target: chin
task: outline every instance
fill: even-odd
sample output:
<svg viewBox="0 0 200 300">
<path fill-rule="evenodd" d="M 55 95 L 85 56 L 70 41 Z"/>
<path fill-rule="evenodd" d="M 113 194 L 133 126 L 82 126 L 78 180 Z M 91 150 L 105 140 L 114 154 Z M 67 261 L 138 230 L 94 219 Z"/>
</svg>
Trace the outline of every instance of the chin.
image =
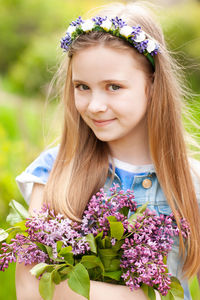
<svg viewBox="0 0 200 300">
<path fill-rule="evenodd" d="M 105 136 L 95 135 L 97 138 L 98 139 L 103 142 L 111 142 L 118 139 L 117 137 L 115 138 L 112 136 Z"/>
</svg>

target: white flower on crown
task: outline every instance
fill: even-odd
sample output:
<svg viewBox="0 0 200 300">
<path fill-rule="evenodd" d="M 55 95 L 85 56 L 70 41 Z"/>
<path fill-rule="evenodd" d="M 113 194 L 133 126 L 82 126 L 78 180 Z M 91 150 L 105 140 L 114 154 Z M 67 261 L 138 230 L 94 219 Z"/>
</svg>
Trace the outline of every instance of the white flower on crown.
<svg viewBox="0 0 200 300">
<path fill-rule="evenodd" d="M 153 40 L 149 40 L 148 38 L 148 40 L 147 49 L 146 47 L 147 52 L 151 53 L 151 52 L 155 50 L 156 46 L 156 42 Z"/>
<path fill-rule="evenodd" d="M 133 33 L 133 28 L 127 25 L 128 26 L 123 26 L 123 27 L 119 29 L 121 30 L 119 30 L 121 35 L 126 37 L 127 39 L 130 35 L 131 37 L 132 31 Z"/>
<path fill-rule="evenodd" d="M 104 20 L 100 26 L 105 30 L 109 31 L 112 27 L 113 23 L 112 25 L 112 21 L 108 20 L 107 18 L 106 20 Z"/>
<path fill-rule="evenodd" d="M 146 35 L 144 31 L 142 31 L 136 36 L 138 37 L 134 38 L 134 41 L 137 42 L 141 42 L 145 40 L 146 39 Z"/>
<path fill-rule="evenodd" d="M 83 31 L 91 31 L 92 30 L 94 26 L 94 22 L 92 20 L 88 19 L 84 21 L 85 22 L 81 24 L 81 27 Z"/>
<path fill-rule="evenodd" d="M 71 36 L 72 34 L 72 33 L 76 31 L 76 26 L 70 25 L 67 30 L 67 34 L 68 32 Z"/>
</svg>

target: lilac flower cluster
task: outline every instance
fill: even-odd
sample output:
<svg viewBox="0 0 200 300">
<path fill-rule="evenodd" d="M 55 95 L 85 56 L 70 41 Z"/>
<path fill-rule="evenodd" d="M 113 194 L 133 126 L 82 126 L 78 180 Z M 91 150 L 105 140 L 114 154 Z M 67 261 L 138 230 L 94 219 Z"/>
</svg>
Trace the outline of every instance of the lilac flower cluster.
<svg viewBox="0 0 200 300">
<path fill-rule="evenodd" d="M 1 252 L 3 252 L 0 256 L 0 271 L 5 271 L 8 267 L 10 263 L 15 262 L 17 261 L 17 257 L 18 257 L 18 262 L 20 263 L 24 262 L 26 264 L 25 265 L 34 263 L 38 263 L 48 261 L 48 255 L 38 248 L 38 246 L 26 237 L 20 234 L 16 234 L 16 237 L 11 240 L 11 243 L 7 244 L 8 243 L 2 243 Z"/>
<path fill-rule="evenodd" d="M 141 26 L 137 25 L 132 27 L 126 24 L 127 23 L 117 16 L 114 18 L 110 19 L 106 16 L 102 17 L 97 16 L 91 19 L 84 20 L 79 16 L 76 20 L 71 22 L 67 30 L 66 34 L 61 40 L 61 47 L 66 51 L 68 51 L 71 44 L 80 34 L 87 33 L 93 31 L 99 31 L 108 32 L 113 35 L 122 38 L 134 46 L 139 52 L 144 54 L 150 61 L 154 67 L 154 62 L 152 57 L 160 52 L 159 48 L 159 44 L 151 37 L 141 29 Z"/>
<path fill-rule="evenodd" d="M 64 247 L 72 246 L 72 250 L 73 254 L 82 254 L 89 250 L 89 245 L 78 231 L 73 228 L 76 226 L 69 218 L 64 218 L 64 216 L 60 214 L 55 215 L 53 210 L 48 209 L 47 207 L 43 207 L 42 211 L 34 217 L 28 219 L 26 223 L 27 231 L 29 237 L 32 242 L 38 242 L 51 247 L 53 251 L 53 255 L 56 259 L 57 255 L 57 246 L 56 242 L 61 241 Z"/>
<path fill-rule="evenodd" d="M 89 245 L 86 241 L 84 237 L 76 230 L 73 228 L 77 225 L 72 223 L 71 219 L 65 218 L 61 214 L 55 215 L 53 210 L 51 210 L 44 206 L 41 211 L 34 216 L 27 219 L 25 225 L 27 229 L 26 232 L 27 237 L 22 234 L 16 234 L 15 238 L 11 239 L 11 243 L 2 243 L 1 251 L 0 256 L 0 271 L 4 271 L 8 267 L 10 262 L 16 262 L 16 258 L 18 257 L 18 262 L 20 263 L 24 261 L 25 265 L 34 263 L 47 262 L 53 262 L 49 257 L 49 255 L 40 249 L 37 244 L 39 243 L 52 248 L 53 259 L 56 259 L 58 254 L 57 251 L 57 241 L 62 241 L 62 247 L 72 246 L 72 252 L 74 255 L 83 254 L 90 249 Z"/>
<path fill-rule="evenodd" d="M 122 277 L 131 290 L 139 288 L 143 283 L 156 288 L 163 296 L 167 294 L 170 287 L 171 280 L 170 279 L 171 274 L 167 272 L 167 266 L 164 262 L 164 257 L 167 257 L 170 250 L 171 250 L 173 242 L 173 237 L 178 235 L 179 231 L 173 220 L 172 216 L 166 216 L 162 215 L 158 216 L 153 212 L 148 209 L 146 209 L 142 216 L 138 216 L 137 220 L 133 220 L 129 230 L 130 234 L 129 238 L 125 238 L 125 242 L 122 246 L 123 252 L 120 265 L 123 270 L 123 274 Z M 182 234 L 187 237 L 189 230 L 188 224 L 182 219 Z"/>
<path fill-rule="evenodd" d="M 146 207 L 138 209 L 134 197 L 133 191 L 129 190 L 125 192 L 123 190 L 117 191 L 119 185 L 115 184 L 110 190 L 109 196 L 104 192 L 103 188 L 91 198 L 83 214 L 82 222 L 80 224 L 74 223 L 69 219 L 60 214 L 55 215 L 54 211 L 45 205 L 40 212 L 35 212 L 34 216 L 26 219 L 25 223 L 26 229 L 25 233 L 18 233 L 7 243 L 3 243 L 0 252 L 0 271 L 6 270 L 11 262 L 16 262 L 17 256 L 19 262 L 23 262 L 26 264 L 39 263 L 44 262 L 50 264 L 54 264 L 65 263 L 65 258 L 59 255 L 58 241 L 61 248 L 71 246 L 72 250 L 72 254 L 78 264 L 82 258 L 93 255 L 99 250 L 101 254 L 98 258 L 104 262 L 108 257 L 102 258 L 102 240 L 110 241 L 107 249 L 112 249 L 119 242 L 114 251 L 117 251 L 115 260 L 119 260 L 119 271 L 122 271 L 121 279 L 131 290 L 140 288 L 143 283 L 156 289 L 164 296 L 169 292 L 171 280 L 167 269 L 166 260 L 168 254 L 172 247 L 174 237 L 179 235 L 179 230 L 175 222 L 173 215 L 167 216 L 162 215 L 157 216 L 155 212 L 151 211 Z M 180 225 L 183 237 L 187 239 L 189 232 L 189 226 L 185 220 L 181 219 Z M 88 233 L 93 235 L 93 246 L 89 247 Z M 102 239 L 99 243 L 95 238 L 100 233 L 102 233 Z M 115 234 L 111 236 L 112 228 L 116 225 L 120 225 L 120 227 L 116 227 Z M 97 250 L 95 253 L 91 250 L 95 243 Z M 52 255 L 49 254 L 48 248 L 52 250 Z M 130 212 L 132 212 L 131 218 L 128 217 Z M 118 228 L 122 232 L 118 235 Z M 107 266 L 111 263 L 107 261 Z"/>
<path fill-rule="evenodd" d="M 137 207 L 136 201 L 135 203 L 134 198 L 133 191 L 127 190 L 126 194 L 123 190 L 117 191 L 118 186 L 116 183 L 113 188 L 110 189 L 112 195 L 108 197 L 102 188 L 101 190 L 92 197 L 83 215 L 82 221 L 81 230 L 85 234 L 92 233 L 95 237 L 99 232 L 103 231 L 104 235 L 108 235 L 109 229 L 109 223 L 107 217 L 112 216 L 116 217 L 117 221 L 122 221 L 125 229 L 128 227 L 127 217 L 122 210 L 127 209 L 127 214 L 129 210 L 133 213 Z"/>
</svg>

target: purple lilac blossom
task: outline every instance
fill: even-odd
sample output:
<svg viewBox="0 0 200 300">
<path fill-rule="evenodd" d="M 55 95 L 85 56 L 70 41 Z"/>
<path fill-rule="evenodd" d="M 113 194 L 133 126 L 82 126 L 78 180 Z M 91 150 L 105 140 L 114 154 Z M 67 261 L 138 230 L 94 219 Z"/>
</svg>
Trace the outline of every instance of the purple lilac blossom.
<svg viewBox="0 0 200 300">
<path fill-rule="evenodd" d="M 89 245 L 84 241 L 86 240 L 81 240 L 83 236 L 76 230 L 73 227 L 72 221 L 68 218 L 64 218 L 61 214 L 55 216 L 53 211 L 48 209 L 44 209 L 39 215 L 33 218 L 27 219 L 26 225 L 30 240 L 34 242 L 39 242 L 47 246 L 51 246 L 53 250 L 53 254 L 56 259 L 57 255 L 57 246 L 56 241 L 63 241 L 63 247 L 72 246 L 72 250 L 73 254 L 83 254 L 89 250 Z"/>
<path fill-rule="evenodd" d="M 126 193 L 122 190 L 117 192 L 118 185 L 116 183 L 113 188 L 110 189 L 111 193 L 111 197 L 107 197 L 107 195 L 102 188 L 99 192 L 95 194 L 91 199 L 83 215 L 81 229 L 84 234 L 92 233 L 95 237 L 99 232 L 103 231 L 104 236 L 108 235 L 109 229 L 109 223 L 107 219 L 108 216 L 115 216 L 118 221 L 122 221 L 125 229 L 128 225 L 127 218 L 124 214 L 119 211 L 126 206 L 130 211 L 134 212 L 136 209 L 136 202 L 132 199 L 134 199 L 133 191 L 132 193 L 129 189 Z"/>
<path fill-rule="evenodd" d="M 28 218 L 25 224 L 26 228 L 27 238 L 22 234 L 16 234 L 15 238 L 11 240 L 11 244 L 3 243 L 2 244 L 0 256 L 0 271 L 4 271 L 8 267 L 10 262 L 16 262 L 16 257 L 18 257 L 18 263 L 24 262 L 26 264 L 38 263 L 42 262 L 53 263 L 53 259 L 49 259 L 49 255 L 42 251 L 37 245 L 38 242 L 46 246 L 51 246 L 53 254 L 53 258 L 56 259 L 58 254 L 57 251 L 57 241 L 61 241 L 63 246 L 62 247 L 72 246 L 72 253 L 75 255 L 85 254 L 85 252 L 90 250 L 89 244 L 86 241 L 82 234 L 73 228 L 76 224 L 76 222 L 73 226 L 71 219 L 65 218 L 61 214 L 55 215 L 54 211 L 49 209 L 48 207 L 43 206 L 42 210 L 39 213 L 32 217 Z"/>
<path fill-rule="evenodd" d="M 4 243 L 2 243 L 2 246 L 1 251 L 3 251 L 3 254 L 0 254 L 0 271 L 4 271 L 9 265 L 9 263 L 16 262 L 18 256 L 18 261 L 19 263 L 24 262 L 26 266 L 28 264 L 44 262 L 48 260 L 48 255 L 38 248 L 38 246 L 33 242 L 32 242 L 26 237 L 20 234 L 16 234 L 16 238 L 12 239 L 10 244 Z"/>
<path fill-rule="evenodd" d="M 163 261 L 164 257 L 167 257 L 170 250 L 171 250 L 173 242 L 173 237 L 178 235 L 179 231 L 173 221 L 172 217 L 163 215 L 157 216 L 148 209 L 146 209 L 142 216 L 138 217 L 129 228 L 130 235 L 129 238 L 125 238 L 125 242 L 122 246 L 123 252 L 120 266 L 123 270 L 122 278 L 123 278 L 127 286 L 129 286 L 131 290 L 139 288 L 142 283 L 149 285 L 157 289 L 163 296 L 167 294 L 170 287 L 171 280 L 170 279 L 171 274 L 167 272 L 167 266 Z M 188 226 L 186 222 L 182 220 L 182 232 L 184 237 L 187 237 L 188 231 Z"/>
</svg>

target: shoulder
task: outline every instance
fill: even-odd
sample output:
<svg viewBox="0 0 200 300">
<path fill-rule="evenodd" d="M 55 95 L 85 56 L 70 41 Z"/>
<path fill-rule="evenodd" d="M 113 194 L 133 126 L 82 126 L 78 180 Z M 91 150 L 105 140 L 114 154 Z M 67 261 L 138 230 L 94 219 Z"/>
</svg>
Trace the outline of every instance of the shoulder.
<svg viewBox="0 0 200 300">
<path fill-rule="evenodd" d="M 16 182 L 22 195 L 27 202 L 28 203 L 30 202 L 30 198 L 32 191 L 33 187 L 33 183 L 46 184 L 47 181 L 51 170 L 52 170 L 53 165 L 58 153 L 59 148 L 59 144 L 58 146 L 45 150 L 42 152 L 40 154 L 23 172 L 16 177 Z"/>
<path fill-rule="evenodd" d="M 38 175 L 40 175 L 41 170 L 45 170 L 49 171 L 52 169 L 53 165 L 58 153 L 59 146 L 57 146 L 52 148 L 51 148 L 44 151 L 26 168 L 26 172 L 31 173 L 32 173 L 37 176 Z"/>
</svg>

